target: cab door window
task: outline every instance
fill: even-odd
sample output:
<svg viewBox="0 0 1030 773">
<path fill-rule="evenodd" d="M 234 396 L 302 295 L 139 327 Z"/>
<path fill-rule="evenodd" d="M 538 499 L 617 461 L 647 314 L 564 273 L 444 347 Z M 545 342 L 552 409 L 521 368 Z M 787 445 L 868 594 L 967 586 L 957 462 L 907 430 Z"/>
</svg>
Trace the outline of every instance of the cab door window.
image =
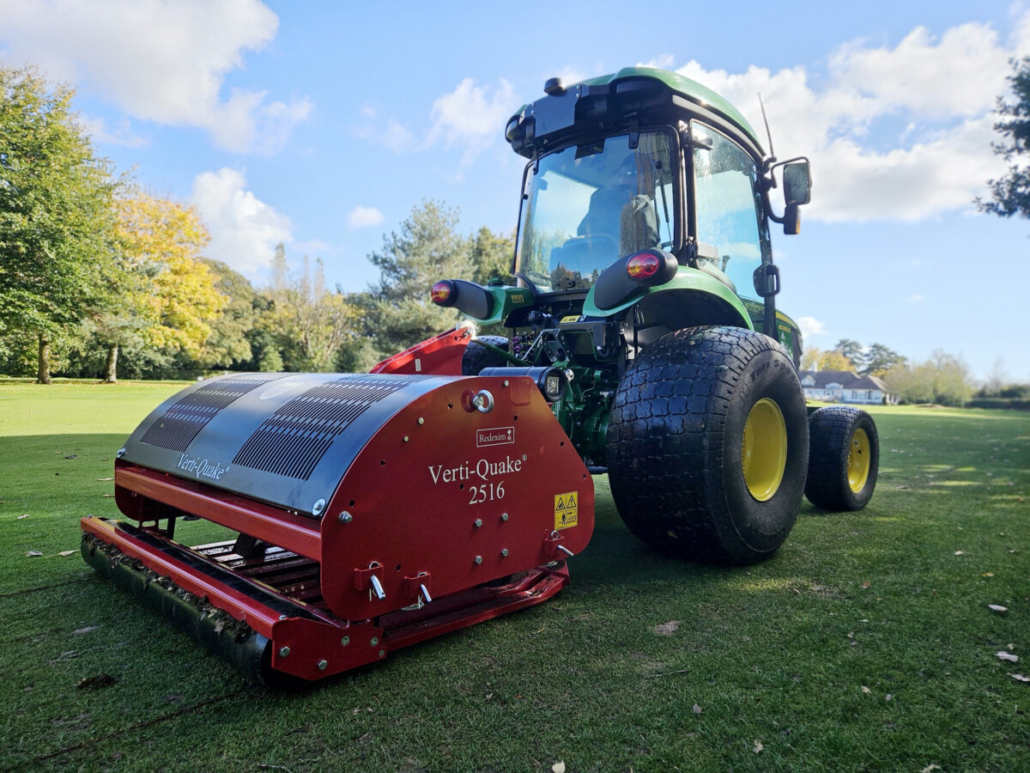
<svg viewBox="0 0 1030 773">
<path fill-rule="evenodd" d="M 753 271 L 772 258 L 767 219 L 764 217 L 759 182 L 759 170 L 751 156 L 735 143 L 709 127 L 693 122 L 691 128 L 696 222 L 699 262 L 712 273 L 732 285 L 737 293 L 749 297 L 755 297 Z"/>
</svg>

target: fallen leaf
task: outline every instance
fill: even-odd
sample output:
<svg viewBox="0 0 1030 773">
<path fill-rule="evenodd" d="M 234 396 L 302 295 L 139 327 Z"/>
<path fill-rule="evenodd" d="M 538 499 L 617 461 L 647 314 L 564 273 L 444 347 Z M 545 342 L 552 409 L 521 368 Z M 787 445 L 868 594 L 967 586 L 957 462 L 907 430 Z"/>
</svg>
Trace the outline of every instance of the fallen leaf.
<svg viewBox="0 0 1030 773">
<path fill-rule="evenodd" d="M 993 612 L 1002 615 L 1006 614 L 1008 610 L 1006 607 L 1000 605 L 992 604 L 988 604 L 988 608 Z"/>
<path fill-rule="evenodd" d="M 695 715 L 699 715 L 702 713 L 702 709 L 699 705 L 695 703 L 692 710 Z"/>
<path fill-rule="evenodd" d="M 764 748 L 763 744 L 757 739 L 754 742 L 753 751 L 757 754 L 762 752 Z"/>
<path fill-rule="evenodd" d="M 75 454 L 71 455 L 65 456 L 65 459 L 76 459 L 77 457 L 77 455 L 73 455 Z"/>
<path fill-rule="evenodd" d="M 24 514 L 17 517 L 18 520 L 24 519 L 30 517 L 30 514 Z"/>
<path fill-rule="evenodd" d="M 1010 643 L 1007 645 L 1007 649 L 1011 651 L 1013 651 L 1015 647 L 1016 646 L 1012 643 Z"/>
<path fill-rule="evenodd" d="M 679 625 L 679 621 L 674 620 L 663 624 L 658 625 L 654 627 L 654 632 L 661 635 L 670 636 L 676 631 L 678 630 Z"/>
<path fill-rule="evenodd" d="M 1030 683 L 1030 677 L 1025 676 L 1021 674 L 1009 673 L 1007 675 L 1018 681 L 1025 683 Z"/>
<path fill-rule="evenodd" d="M 889 702 L 892 700 L 893 696 L 893 695 L 888 693 L 885 697 L 885 702 Z"/>
<path fill-rule="evenodd" d="M 80 552 L 76 550 L 65 550 L 67 551 L 62 551 L 58 553 L 59 556 L 64 557 Z"/>
<path fill-rule="evenodd" d="M 991 572 L 986 572 L 981 575 L 981 577 L 987 578 L 991 578 L 995 575 Z"/>
<path fill-rule="evenodd" d="M 862 686 L 861 689 L 864 694 L 871 694 L 871 690 L 866 686 Z"/>
<path fill-rule="evenodd" d="M 39 557 L 43 556 L 43 553 L 38 551 L 27 551 L 25 555 L 27 556 L 25 557 Z"/>
<path fill-rule="evenodd" d="M 854 632 L 849 632 L 847 635 L 848 638 L 853 639 L 854 639 Z"/>
<path fill-rule="evenodd" d="M 85 678 L 79 681 L 76 686 L 79 689 L 89 689 L 109 687 L 115 683 L 115 679 L 110 675 L 105 673 Z"/>
<path fill-rule="evenodd" d="M 941 766 L 934 764 L 932 764 L 922 769 L 921 773 L 932 773 L 936 770 L 942 770 Z"/>
<path fill-rule="evenodd" d="M 111 498 L 115 497 L 115 494 L 107 493 L 105 493 L 101 496 L 104 498 Z"/>
<path fill-rule="evenodd" d="M 551 769 L 553 773 L 565 773 L 566 769 L 565 763 L 563 761 L 559 761 L 554 764 Z"/>
<path fill-rule="evenodd" d="M 953 554 L 957 556 L 964 555 L 964 551 L 960 550 L 957 551 Z"/>
<path fill-rule="evenodd" d="M 861 584 L 862 589 L 867 589 L 871 587 L 871 583 L 870 581 L 866 581 Z"/>
<path fill-rule="evenodd" d="M 115 479 L 112 477 L 104 477 L 106 478 L 102 478 L 96 479 L 99 481 L 112 481 Z"/>
<path fill-rule="evenodd" d="M 1012 662 L 1018 662 L 1019 658 L 1017 655 L 1011 653 L 1003 650 L 996 652 L 997 657 L 1002 660 Z"/>
<path fill-rule="evenodd" d="M 79 635 L 87 633 L 97 629 L 101 626 L 98 625 L 91 625 L 75 630 L 71 633 Z"/>
</svg>

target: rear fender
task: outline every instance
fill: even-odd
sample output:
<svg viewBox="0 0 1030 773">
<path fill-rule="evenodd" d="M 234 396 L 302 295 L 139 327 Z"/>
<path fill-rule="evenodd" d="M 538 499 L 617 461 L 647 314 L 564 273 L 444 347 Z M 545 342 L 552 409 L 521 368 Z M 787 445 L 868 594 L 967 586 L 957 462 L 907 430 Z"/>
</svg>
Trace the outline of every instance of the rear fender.
<svg viewBox="0 0 1030 773">
<path fill-rule="evenodd" d="M 755 329 L 751 316 L 741 300 L 731 289 L 714 277 L 697 269 L 681 266 L 673 279 L 669 282 L 654 288 L 641 288 L 640 292 L 616 307 L 602 310 L 595 304 L 593 287 L 585 300 L 583 314 L 590 317 L 609 317 L 620 313 L 634 306 L 638 306 L 647 324 L 659 325 L 671 331 L 698 325 L 713 325 L 720 324 L 738 326 L 751 330 Z"/>
</svg>

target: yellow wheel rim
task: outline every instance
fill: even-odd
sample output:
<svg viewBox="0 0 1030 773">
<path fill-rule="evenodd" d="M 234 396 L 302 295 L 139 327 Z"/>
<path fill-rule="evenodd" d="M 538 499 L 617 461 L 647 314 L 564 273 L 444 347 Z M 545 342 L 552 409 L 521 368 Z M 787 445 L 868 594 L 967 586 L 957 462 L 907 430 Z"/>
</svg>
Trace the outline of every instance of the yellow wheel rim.
<svg viewBox="0 0 1030 773">
<path fill-rule="evenodd" d="M 855 494 L 859 492 L 866 486 L 871 466 L 871 447 L 868 435 L 864 429 L 859 428 L 855 432 L 850 443 L 847 467 L 848 482 L 851 489 Z"/>
<path fill-rule="evenodd" d="M 779 406 L 770 398 L 762 398 L 752 408 L 745 423 L 742 450 L 742 468 L 745 481 L 751 495 L 758 501 L 767 501 L 775 495 L 782 481 L 787 458 L 787 436 L 785 422 Z"/>
</svg>

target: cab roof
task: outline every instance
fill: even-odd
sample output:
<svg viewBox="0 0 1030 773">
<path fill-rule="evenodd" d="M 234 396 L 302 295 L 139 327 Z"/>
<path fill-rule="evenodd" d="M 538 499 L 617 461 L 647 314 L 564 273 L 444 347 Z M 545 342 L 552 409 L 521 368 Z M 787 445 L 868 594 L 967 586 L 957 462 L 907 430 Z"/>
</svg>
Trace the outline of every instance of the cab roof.
<svg viewBox="0 0 1030 773">
<path fill-rule="evenodd" d="M 619 81 L 630 80 L 651 79 L 667 87 L 670 91 L 695 104 L 722 117 L 742 132 L 761 150 L 762 145 L 748 121 L 731 103 L 714 91 L 695 81 L 673 72 L 653 67 L 640 66 L 624 68 L 616 72 L 565 86 L 565 91 L 569 92 L 581 87 L 585 92 L 597 90 Z M 515 117 L 521 118 L 531 114 L 553 97 L 547 96 L 536 102 L 524 105 L 520 108 Z"/>
</svg>

